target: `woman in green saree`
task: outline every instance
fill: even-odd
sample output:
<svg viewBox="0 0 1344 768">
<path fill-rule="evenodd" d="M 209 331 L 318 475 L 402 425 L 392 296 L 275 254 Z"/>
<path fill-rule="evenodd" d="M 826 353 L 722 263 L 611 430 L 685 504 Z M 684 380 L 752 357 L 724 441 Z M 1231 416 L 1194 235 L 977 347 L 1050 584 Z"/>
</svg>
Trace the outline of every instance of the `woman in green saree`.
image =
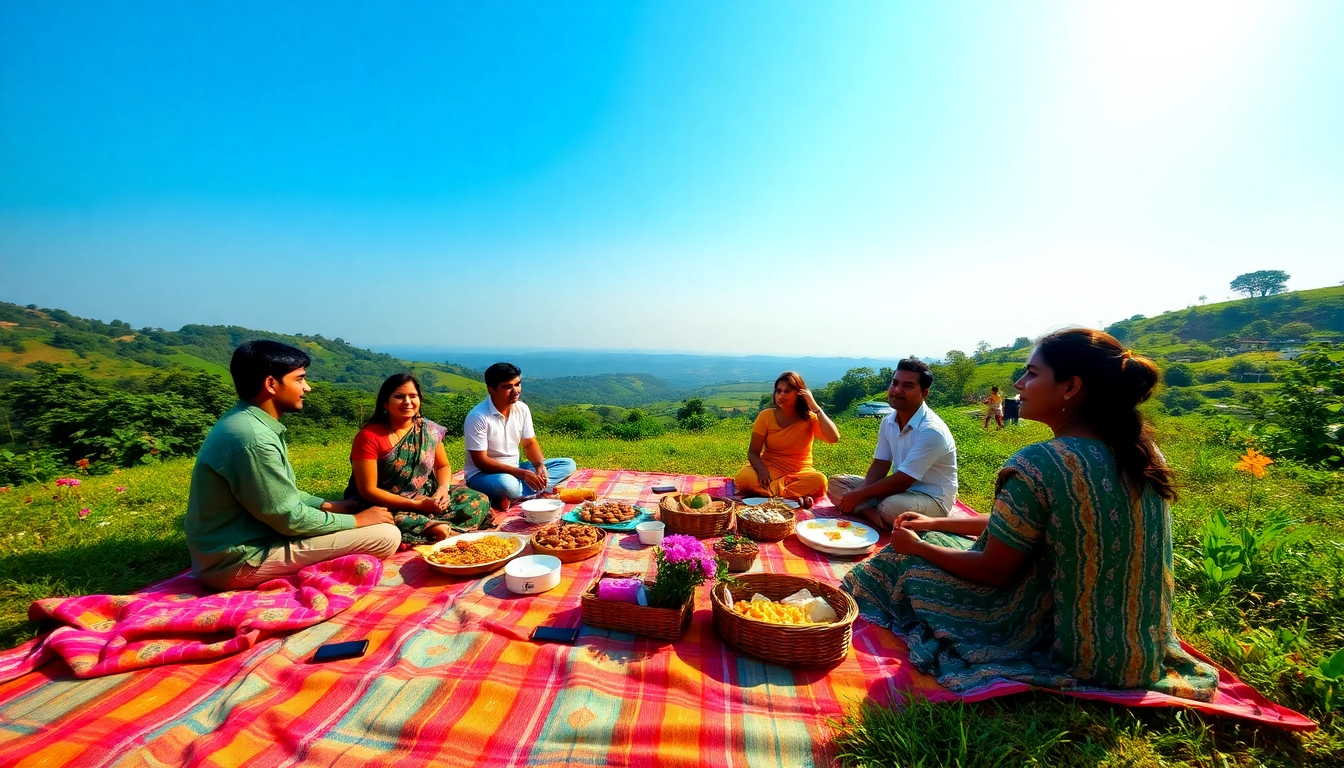
<svg viewBox="0 0 1344 768">
<path fill-rule="evenodd" d="M 890 628 L 905 639 L 913 663 L 953 691 L 968 691 L 997 679 L 1011 679 L 1045 687 L 1147 689 L 1206 702 L 1216 693 L 1217 671 L 1183 651 L 1174 632 L 1170 502 L 1176 498 L 1172 475 L 1136 408 L 1152 394 L 1160 375 L 1152 361 L 1134 355 L 1105 332 L 1072 328 L 1041 337 L 1016 388 L 1021 397 L 1021 416 L 1051 426 L 1055 438 L 1020 450 L 999 471 L 991 514 L 976 519 L 928 518 L 913 512 L 898 516 L 889 547 L 851 571 L 842 586 L 856 598 L 864 618 Z"/>
<path fill-rule="evenodd" d="M 346 499 L 359 499 L 370 505 L 384 506 L 392 511 L 395 523 L 401 531 L 404 544 L 416 544 L 445 539 L 452 532 L 494 527 L 487 497 L 464 486 L 451 487 L 452 470 L 443 446 L 446 429 L 420 415 L 421 396 L 419 382 L 411 373 L 390 376 L 380 388 L 374 413 L 355 437 L 351 453 L 352 474 L 345 493 Z"/>
</svg>

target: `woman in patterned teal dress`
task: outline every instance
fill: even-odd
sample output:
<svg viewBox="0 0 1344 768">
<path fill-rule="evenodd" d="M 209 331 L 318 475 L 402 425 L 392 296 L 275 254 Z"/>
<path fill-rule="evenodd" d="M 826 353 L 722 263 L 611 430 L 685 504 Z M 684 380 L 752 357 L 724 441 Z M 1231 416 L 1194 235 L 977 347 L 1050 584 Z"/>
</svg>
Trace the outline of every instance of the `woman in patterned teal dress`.
<svg viewBox="0 0 1344 768">
<path fill-rule="evenodd" d="M 387 378 L 380 389 L 373 414 L 354 439 L 351 454 L 352 474 L 345 493 L 345 499 L 357 499 L 368 505 L 384 506 L 393 512 L 393 521 L 401 531 L 404 546 L 445 539 L 454 531 L 466 531 L 495 527 L 488 500 L 483 494 L 463 486 L 451 487 L 452 470 L 442 443 L 447 429 L 422 417 L 419 381 L 410 373 L 400 373 Z"/>
<path fill-rule="evenodd" d="M 1048 687 L 1146 689 L 1203 701 L 1211 700 L 1217 687 L 1216 671 L 1182 651 L 1173 628 L 1172 539 L 1168 504 L 1176 498 L 1172 477 L 1137 410 L 1157 385 L 1159 373 L 1151 361 L 1131 354 L 1107 333 L 1073 328 L 1041 337 L 1016 388 L 1021 396 L 1021 416 L 1050 425 L 1056 438 L 1021 449 L 999 471 L 991 514 L 978 519 L 935 519 L 908 512 L 897 519 L 890 546 L 852 571 L 842 585 L 857 599 L 862 616 L 903 636 L 914 664 L 954 691 L 966 691 L 1002 678 Z"/>
</svg>

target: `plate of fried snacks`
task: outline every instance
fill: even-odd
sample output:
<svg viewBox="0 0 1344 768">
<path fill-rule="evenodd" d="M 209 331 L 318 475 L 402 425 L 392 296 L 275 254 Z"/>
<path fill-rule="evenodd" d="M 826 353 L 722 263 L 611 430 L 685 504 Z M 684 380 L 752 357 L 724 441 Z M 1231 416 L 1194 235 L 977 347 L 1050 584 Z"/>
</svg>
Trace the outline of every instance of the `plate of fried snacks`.
<svg viewBox="0 0 1344 768">
<path fill-rule="evenodd" d="M 478 531 L 449 537 L 422 554 L 426 562 L 433 568 L 446 574 L 458 576 L 479 575 L 495 570 L 524 551 L 528 542 L 528 537 L 518 534 L 495 531 Z"/>
<path fill-rule="evenodd" d="M 599 553 L 602 549 L 608 534 L 603 530 L 592 525 L 562 522 L 547 527 L 533 534 L 531 541 L 535 552 L 557 557 L 564 563 L 576 562 L 587 559 Z"/>
<path fill-rule="evenodd" d="M 725 591 L 725 596 L 735 614 L 748 618 L 773 624 L 800 625 L 829 624 L 838 621 L 839 617 L 834 608 L 821 597 L 812 595 L 807 589 L 803 589 L 778 601 L 774 601 L 758 593 L 753 595 L 750 600 L 734 600 L 730 591 Z"/>
<path fill-rule="evenodd" d="M 608 530 L 627 531 L 633 530 L 637 524 L 652 517 L 648 511 L 630 502 L 613 500 L 605 501 L 590 501 L 571 509 L 562 516 L 562 520 L 572 523 L 584 524 L 604 528 Z"/>
<path fill-rule="evenodd" d="M 864 523 L 843 518 L 818 518 L 798 523 L 796 527 L 796 536 L 810 547 L 824 553 L 842 556 L 854 556 L 866 554 L 877 544 L 879 537 L 878 532 Z"/>
</svg>

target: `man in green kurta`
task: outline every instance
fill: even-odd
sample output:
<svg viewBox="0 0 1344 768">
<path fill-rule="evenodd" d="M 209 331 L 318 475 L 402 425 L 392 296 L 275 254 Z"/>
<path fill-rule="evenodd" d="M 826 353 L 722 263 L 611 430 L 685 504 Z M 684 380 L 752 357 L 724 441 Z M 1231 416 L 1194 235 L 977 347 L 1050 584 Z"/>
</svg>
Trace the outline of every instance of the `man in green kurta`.
<svg viewBox="0 0 1344 768">
<path fill-rule="evenodd" d="M 350 554 L 364 553 L 386 558 L 397 550 L 401 537 L 387 508 L 373 507 L 356 512 L 355 503 L 327 501 L 299 490 L 287 454 L 286 429 L 278 419 L 284 413 L 300 410 L 307 391 L 306 368 L 312 360 L 301 350 L 274 341 L 260 340 L 244 343 L 233 354 L 230 370 L 240 402 L 223 415 L 210 431 L 197 456 L 191 479 L 185 526 L 194 577 L 213 589 L 244 589 L 296 572 L 305 566 Z"/>
</svg>

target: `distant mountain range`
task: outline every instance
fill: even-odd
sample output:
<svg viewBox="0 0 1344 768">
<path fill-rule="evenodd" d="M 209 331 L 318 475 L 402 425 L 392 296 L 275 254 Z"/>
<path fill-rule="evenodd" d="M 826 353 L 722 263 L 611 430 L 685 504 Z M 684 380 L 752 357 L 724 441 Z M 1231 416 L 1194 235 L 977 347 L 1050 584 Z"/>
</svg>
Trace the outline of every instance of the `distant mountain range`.
<svg viewBox="0 0 1344 768">
<path fill-rule="evenodd" d="M 731 356 L 700 355 L 679 353 L 653 353 L 586 351 L 549 351 L 516 353 L 461 349 L 388 345 L 377 350 L 407 360 L 434 362 L 450 361 L 479 371 L 500 360 L 511 362 L 521 368 L 525 378 L 595 377 L 616 374 L 627 375 L 646 374 L 673 388 L 692 389 L 720 383 L 773 381 L 782 371 L 792 370 L 801 374 L 811 387 L 817 388 L 842 377 L 847 370 L 858 367 L 880 368 L 894 366 L 896 359 L 832 357 Z"/>
</svg>

